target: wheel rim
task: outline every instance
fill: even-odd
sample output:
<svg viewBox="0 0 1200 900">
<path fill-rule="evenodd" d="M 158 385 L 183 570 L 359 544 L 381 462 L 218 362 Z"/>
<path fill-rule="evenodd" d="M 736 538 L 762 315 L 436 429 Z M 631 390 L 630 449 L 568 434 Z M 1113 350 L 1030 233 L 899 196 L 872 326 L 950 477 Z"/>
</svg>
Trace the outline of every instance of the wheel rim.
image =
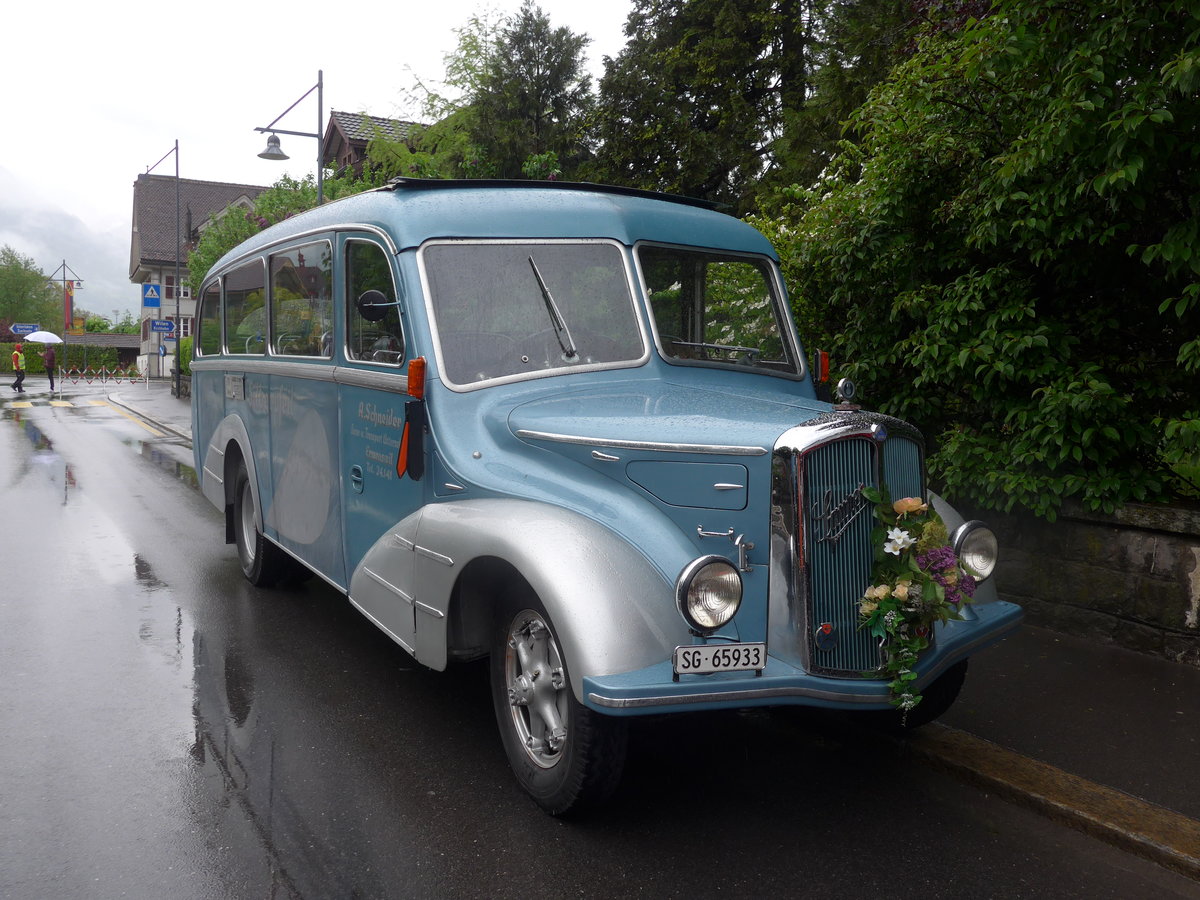
<svg viewBox="0 0 1200 900">
<path fill-rule="evenodd" d="M 505 655 L 505 679 L 514 730 L 529 759 L 541 768 L 552 768 L 561 760 L 567 741 L 567 717 L 568 689 L 560 652 L 556 641 L 542 616 L 527 609 L 514 618 L 510 626 Z"/>
<path fill-rule="evenodd" d="M 255 557 L 255 549 L 257 529 L 254 517 L 254 504 L 250 485 L 247 480 L 243 485 L 240 507 L 241 535 L 241 548 L 243 556 L 248 564 L 253 564 Z"/>
</svg>

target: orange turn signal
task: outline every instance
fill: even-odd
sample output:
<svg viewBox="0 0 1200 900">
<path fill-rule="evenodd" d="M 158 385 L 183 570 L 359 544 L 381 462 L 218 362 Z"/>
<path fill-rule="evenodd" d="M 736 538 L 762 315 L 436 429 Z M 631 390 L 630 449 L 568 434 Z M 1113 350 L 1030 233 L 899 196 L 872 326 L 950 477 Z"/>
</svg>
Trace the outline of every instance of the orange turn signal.
<svg viewBox="0 0 1200 900">
<path fill-rule="evenodd" d="M 423 399 L 425 391 L 426 359 L 422 357 L 417 357 L 409 361 L 407 373 L 407 393 L 417 399 Z"/>
</svg>

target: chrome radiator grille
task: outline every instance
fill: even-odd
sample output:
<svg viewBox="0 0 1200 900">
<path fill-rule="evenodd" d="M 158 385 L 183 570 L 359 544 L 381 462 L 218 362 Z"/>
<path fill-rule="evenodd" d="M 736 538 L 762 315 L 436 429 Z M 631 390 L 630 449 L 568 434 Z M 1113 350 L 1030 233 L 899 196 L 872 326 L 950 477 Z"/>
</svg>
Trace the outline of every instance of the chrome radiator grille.
<svg viewBox="0 0 1200 900">
<path fill-rule="evenodd" d="M 834 440 L 804 452 L 800 462 L 800 500 L 797 513 L 802 519 L 804 569 L 798 574 L 808 582 L 797 595 L 807 599 L 807 620 L 810 626 L 808 655 L 814 672 L 842 675 L 857 675 L 877 670 L 881 664 L 877 640 L 858 627 L 858 600 L 869 583 L 873 560 L 871 533 L 876 524 L 871 506 L 862 496 L 860 488 L 886 482 L 892 497 L 923 496 L 922 461 L 919 443 L 905 436 L 892 436 L 880 441 L 877 434 Z"/>
</svg>

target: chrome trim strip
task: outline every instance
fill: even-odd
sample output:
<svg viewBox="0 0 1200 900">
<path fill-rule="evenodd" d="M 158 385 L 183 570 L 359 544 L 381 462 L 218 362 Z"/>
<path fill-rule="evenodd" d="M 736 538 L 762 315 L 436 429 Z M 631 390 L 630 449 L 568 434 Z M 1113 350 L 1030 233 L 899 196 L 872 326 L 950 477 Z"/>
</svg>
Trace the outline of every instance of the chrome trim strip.
<svg viewBox="0 0 1200 900">
<path fill-rule="evenodd" d="M 353 606 L 373 624 L 399 645 L 407 652 L 415 657 L 416 653 L 415 647 L 404 641 L 394 632 L 389 629 L 383 624 L 352 597 L 348 597 L 349 600 Z"/>
<path fill-rule="evenodd" d="M 760 456 L 768 453 L 767 448 L 752 446 L 692 444 L 682 444 L 616 439 L 612 439 L 534 431 L 527 429 L 521 429 L 516 432 L 518 437 L 533 440 L 540 440 L 577 445 L 600 445 L 622 449 L 680 453 L 705 453 L 719 455 L 746 456 Z"/>
<path fill-rule="evenodd" d="M 393 533 L 392 538 L 395 545 L 403 549 L 411 551 L 415 550 L 416 546 L 414 542 L 398 533 Z"/>
<path fill-rule="evenodd" d="M 745 489 L 745 485 L 729 483 L 717 483 L 713 485 L 714 489 L 719 491 L 740 490 Z"/>
<path fill-rule="evenodd" d="M 217 485 L 223 485 L 224 481 L 223 477 L 211 469 L 207 466 L 203 466 L 203 472 L 206 477 L 210 477 Z"/>
<path fill-rule="evenodd" d="M 449 567 L 455 566 L 453 558 L 444 555 L 433 550 L 416 544 L 414 548 L 417 554 L 425 557 Z"/>
<path fill-rule="evenodd" d="M 416 610 L 427 614 L 435 618 L 440 619 L 445 618 L 445 613 L 434 607 L 419 601 L 415 601 L 415 606 Z"/>
<path fill-rule="evenodd" d="M 366 370 L 340 365 L 330 365 L 327 360 L 318 360 L 311 363 L 286 362 L 277 357 L 250 358 L 246 357 L 228 356 L 193 360 L 192 369 L 199 371 L 225 372 L 233 374 L 247 373 L 282 376 L 332 382 L 342 385 L 368 388 L 407 396 L 407 371 L 403 368 L 384 370 Z"/>
<path fill-rule="evenodd" d="M 364 567 L 363 572 L 374 581 L 399 597 L 405 602 L 410 605 L 414 605 L 415 599 L 402 589 L 392 584 L 370 568 Z"/>
</svg>

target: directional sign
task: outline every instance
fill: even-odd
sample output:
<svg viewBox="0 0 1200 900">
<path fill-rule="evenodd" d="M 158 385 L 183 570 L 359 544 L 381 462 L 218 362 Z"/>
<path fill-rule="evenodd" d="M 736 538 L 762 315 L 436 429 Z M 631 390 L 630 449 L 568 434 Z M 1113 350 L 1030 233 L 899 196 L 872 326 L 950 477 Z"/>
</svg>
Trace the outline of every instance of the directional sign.
<svg viewBox="0 0 1200 900">
<path fill-rule="evenodd" d="M 150 325 L 151 331 L 159 333 L 172 333 L 174 330 L 174 323 L 170 320 L 164 320 L 150 319 Z"/>
<path fill-rule="evenodd" d="M 36 331 L 40 330 L 38 324 L 19 323 L 15 323 L 10 326 L 10 331 L 14 334 L 22 334 L 20 335 L 30 334 Z"/>
<path fill-rule="evenodd" d="M 159 353 L 160 357 L 165 357 L 166 353 L 166 350 L 165 346 L 160 345 L 159 349 Z"/>
<path fill-rule="evenodd" d="M 142 300 L 143 306 L 148 308 L 161 307 L 162 290 L 161 285 L 152 283 L 146 283 L 142 285 Z"/>
</svg>

